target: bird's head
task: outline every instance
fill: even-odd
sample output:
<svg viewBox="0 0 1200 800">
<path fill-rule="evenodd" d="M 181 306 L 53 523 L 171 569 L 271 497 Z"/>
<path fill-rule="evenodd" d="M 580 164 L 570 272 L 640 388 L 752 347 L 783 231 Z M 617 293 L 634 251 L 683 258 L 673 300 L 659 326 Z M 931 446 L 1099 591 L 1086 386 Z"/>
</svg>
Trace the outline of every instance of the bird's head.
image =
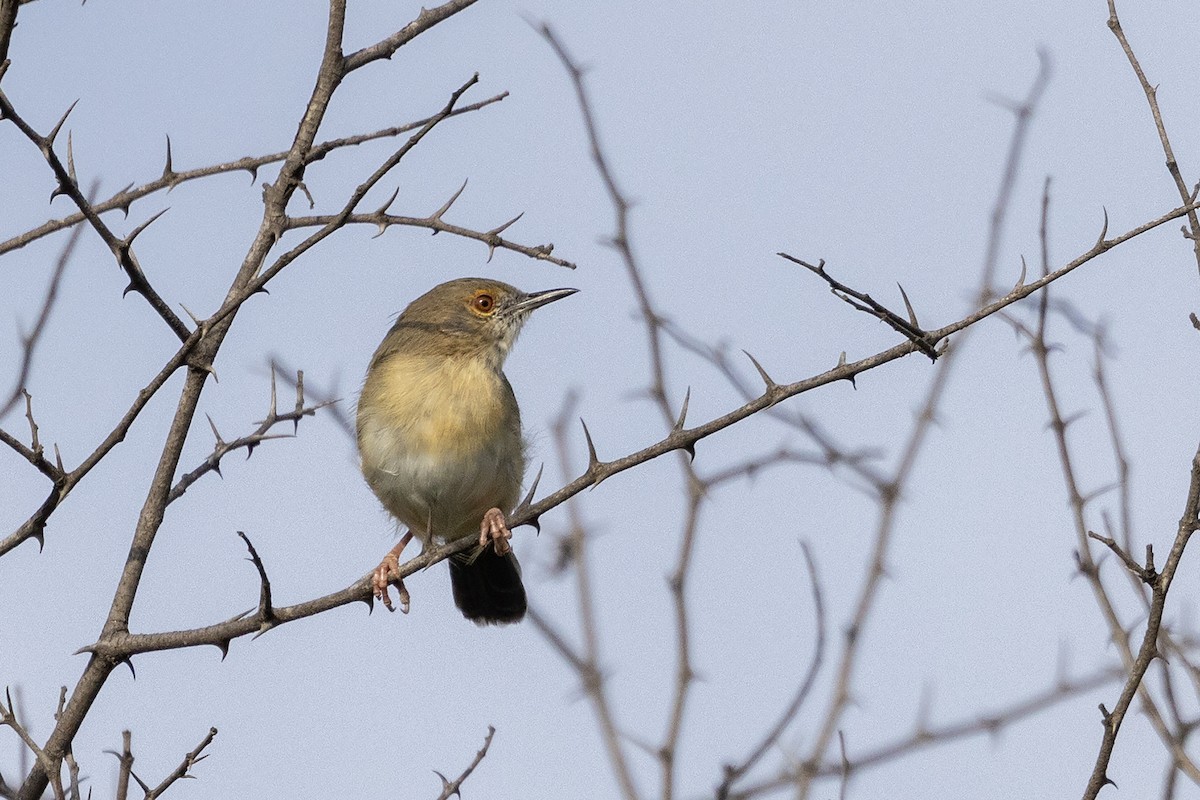
<svg viewBox="0 0 1200 800">
<path fill-rule="evenodd" d="M 502 282 L 483 278 L 462 278 L 440 284 L 412 302 L 402 313 L 391 333 L 401 337 L 404 351 L 424 351 L 431 355 L 449 356 L 462 354 L 483 355 L 502 363 L 527 318 L 534 309 L 576 293 L 576 289 L 564 288 L 528 293 Z"/>
</svg>

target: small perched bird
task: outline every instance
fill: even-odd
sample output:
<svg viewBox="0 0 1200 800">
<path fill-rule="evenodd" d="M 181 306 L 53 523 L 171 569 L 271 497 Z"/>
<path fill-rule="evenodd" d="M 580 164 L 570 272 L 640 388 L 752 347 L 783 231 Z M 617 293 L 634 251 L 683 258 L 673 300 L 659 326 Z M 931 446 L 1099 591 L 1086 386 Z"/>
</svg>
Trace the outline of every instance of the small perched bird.
<svg viewBox="0 0 1200 800">
<path fill-rule="evenodd" d="M 455 602 L 466 618 L 482 625 L 518 622 L 526 612 L 526 597 L 506 520 L 519 498 L 525 467 L 525 449 L 517 401 L 501 367 L 530 312 L 578 291 L 567 287 L 527 294 L 505 283 L 481 278 L 465 278 L 442 283 L 409 304 L 376 350 L 368 368 L 357 411 L 357 441 L 365 480 L 386 509 L 409 529 L 374 572 L 374 594 L 391 610 L 388 585 L 398 583 L 402 610 L 408 611 L 408 595 L 399 577 L 399 556 L 413 535 L 426 545 L 478 535 L 479 547 L 450 557 L 450 573 Z"/>
</svg>

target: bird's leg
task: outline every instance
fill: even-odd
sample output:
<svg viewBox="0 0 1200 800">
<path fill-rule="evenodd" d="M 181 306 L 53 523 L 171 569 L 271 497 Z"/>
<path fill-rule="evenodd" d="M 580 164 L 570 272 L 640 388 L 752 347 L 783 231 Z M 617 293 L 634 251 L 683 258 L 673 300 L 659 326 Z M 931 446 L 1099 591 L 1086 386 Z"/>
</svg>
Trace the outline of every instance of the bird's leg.
<svg viewBox="0 0 1200 800">
<path fill-rule="evenodd" d="M 374 572 L 372 583 L 375 597 L 381 600 L 386 608 L 390 611 L 394 611 L 391 599 L 389 595 L 389 587 L 393 582 L 397 587 L 402 613 L 408 613 L 410 604 L 410 596 L 399 574 L 399 557 L 413 537 L 413 533 L 410 529 L 403 535 L 399 541 L 384 557 Z"/>
<path fill-rule="evenodd" d="M 480 526 L 480 536 L 479 543 L 481 548 L 486 548 L 489 544 L 493 545 L 497 555 L 504 555 L 512 551 L 508 541 L 513 536 L 508 527 L 504 513 L 498 508 L 493 507 L 485 513 Z"/>
</svg>

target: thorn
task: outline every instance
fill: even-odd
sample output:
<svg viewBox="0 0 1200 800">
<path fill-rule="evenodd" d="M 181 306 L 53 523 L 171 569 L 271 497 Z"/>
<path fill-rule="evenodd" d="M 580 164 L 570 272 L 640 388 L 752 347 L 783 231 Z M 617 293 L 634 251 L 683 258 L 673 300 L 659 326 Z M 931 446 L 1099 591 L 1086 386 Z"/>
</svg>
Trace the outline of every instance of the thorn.
<svg viewBox="0 0 1200 800">
<path fill-rule="evenodd" d="M 906 293 L 901 284 L 897 283 L 908 314 L 910 323 L 920 331 L 920 326 L 912 306 Z"/>
<path fill-rule="evenodd" d="M 448 795 L 447 791 L 452 789 L 453 784 L 441 773 L 436 770 L 432 771 L 441 779 L 443 784 L 442 797 L 448 798 L 457 794 L 461 799 L 461 794 L 458 788 L 454 788 Z"/>
<path fill-rule="evenodd" d="M 132 678 L 136 681 L 136 672 L 134 666 L 132 662 L 131 657 L 127 656 L 122 659 L 122 663 L 124 663 L 129 669 L 131 673 Z"/>
<path fill-rule="evenodd" d="M 595 466 L 599 466 L 600 462 L 591 436 L 585 421 L 581 417 L 580 421 L 584 432 L 589 454 L 589 463 L 588 470 L 590 471 Z"/>
<path fill-rule="evenodd" d="M 214 423 L 214 422 L 210 415 L 207 412 L 205 415 L 209 423 L 217 445 L 224 445 L 225 443 Z"/>
<path fill-rule="evenodd" d="M 382 215 L 386 213 L 392 204 L 398 197 L 399 187 L 397 186 L 393 193 L 385 203 L 384 203 L 376 210 L 375 215 Z"/>
<path fill-rule="evenodd" d="M 498 227 L 485 233 L 489 237 L 488 244 L 488 255 L 485 263 L 490 263 L 494 254 L 497 244 L 501 242 L 499 234 L 517 221 L 523 216 L 524 212 L 520 212 L 517 216 Z"/>
<path fill-rule="evenodd" d="M 252 167 L 247 167 L 246 170 L 250 173 L 251 179 L 251 185 L 257 182 L 257 178 L 258 166 L 256 165 Z"/>
<path fill-rule="evenodd" d="M 757 360 L 747 350 L 741 350 L 752 362 L 765 384 L 767 391 L 773 390 L 777 385 Z"/>
<path fill-rule="evenodd" d="M 132 244 L 135 238 L 141 234 L 145 230 L 153 223 L 168 211 L 171 207 L 167 207 L 152 216 L 136 228 L 123 242 L 125 248 L 128 249 Z"/>
<path fill-rule="evenodd" d="M 256 633 L 251 637 L 250 641 L 254 641 L 271 630 L 277 625 L 273 622 L 262 622 Z"/>
<path fill-rule="evenodd" d="M 486 232 L 486 235 L 491 236 L 497 236 L 510 227 L 522 218 L 525 212 L 521 212 L 513 218 L 499 226 Z"/>
<path fill-rule="evenodd" d="M 690 400 L 690 385 L 686 391 L 679 416 L 673 427 L 673 431 L 677 432 L 683 429 L 685 422 Z"/>
<path fill-rule="evenodd" d="M 467 186 L 468 180 L 465 179 L 461 187 L 433 214 L 428 219 L 432 221 L 440 222 L 442 217 L 450 208 L 463 192 Z M 436 234 L 436 230 L 433 232 Z"/>
<path fill-rule="evenodd" d="M 132 203 L 135 198 L 131 196 L 126 198 L 126 202 L 118 206 L 123 212 L 124 218 L 128 219 Z M 117 193 L 117 196 L 123 195 L 128 192 L 134 185 L 134 183 L 128 183 L 121 191 Z"/>
<path fill-rule="evenodd" d="M 1072 414 L 1062 419 L 1062 426 L 1065 431 L 1068 428 L 1076 422 L 1087 416 L 1088 412 L 1084 410 Z"/>
<path fill-rule="evenodd" d="M 1093 248 L 1093 249 L 1102 248 L 1104 245 L 1108 227 L 1109 221 L 1106 208 L 1102 206 L 1104 217 L 1102 230 Z"/>
<path fill-rule="evenodd" d="M 67 155 L 68 165 L 68 174 L 73 182 L 78 183 L 77 178 L 73 155 L 73 136 L 71 130 L 68 133 Z"/>
<path fill-rule="evenodd" d="M 164 167 L 160 179 L 168 183 L 173 188 L 174 183 L 173 179 L 175 175 L 173 168 L 172 146 L 169 134 L 166 137 L 166 155 Z"/>
<path fill-rule="evenodd" d="M 544 463 L 539 466 L 538 471 L 527 493 L 522 501 L 518 504 L 517 509 L 523 509 L 527 508 L 531 505 L 544 470 Z"/>
<path fill-rule="evenodd" d="M 841 351 L 837 365 L 837 368 L 845 367 L 847 363 L 847 357 L 845 351 Z M 856 379 L 856 375 L 853 373 L 844 378 L 849 381 L 854 389 L 857 390 Z"/>
<path fill-rule="evenodd" d="M 1024 286 L 1027 272 L 1027 264 L 1023 255 L 1021 258 L 1021 270 L 1019 278 L 1013 288 L 1014 291 Z"/>
<path fill-rule="evenodd" d="M 187 306 L 182 303 L 180 305 L 190 318 L 197 327 L 197 328 L 201 327 L 201 321 Z"/>
<path fill-rule="evenodd" d="M 59 447 L 56 442 L 53 447 L 54 447 L 56 462 L 56 467 L 60 473 L 65 473 L 65 470 L 61 454 Z"/>
<path fill-rule="evenodd" d="M 226 639 L 216 642 L 212 644 L 219 649 L 221 653 L 221 660 L 224 661 L 228 655 L 230 646 L 230 639 Z"/>
<path fill-rule="evenodd" d="M 71 104 L 51 131 L 43 140 L 46 148 L 49 149 L 53 147 L 53 143 L 67 119 L 80 100 L 78 99 Z"/>
<path fill-rule="evenodd" d="M 49 199 L 51 203 L 59 196 L 64 196 L 69 194 L 66 184 L 60 181 L 56 185 L 55 189 L 51 193 Z"/>
<path fill-rule="evenodd" d="M 130 281 L 124 289 L 122 293 L 122 298 L 125 298 L 129 293 L 138 290 L 133 281 Z"/>
</svg>

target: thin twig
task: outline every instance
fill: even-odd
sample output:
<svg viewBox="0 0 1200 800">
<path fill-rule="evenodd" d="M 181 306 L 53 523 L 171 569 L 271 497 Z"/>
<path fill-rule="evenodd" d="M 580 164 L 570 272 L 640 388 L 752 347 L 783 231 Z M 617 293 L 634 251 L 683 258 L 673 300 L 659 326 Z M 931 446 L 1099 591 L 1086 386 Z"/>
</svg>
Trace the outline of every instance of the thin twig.
<svg viewBox="0 0 1200 800">
<path fill-rule="evenodd" d="M 22 355 L 12 390 L 8 397 L 0 406 L 0 419 L 4 418 L 18 402 L 23 391 L 27 390 L 27 384 L 37 346 L 45 330 L 52 310 L 57 299 L 60 285 L 83 229 L 79 226 L 71 233 L 57 259 L 40 309 L 33 325 L 22 337 Z M 93 198 L 98 184 L 94 182 L 89 192 L 89 199 Z"/>
<path fill-rule="evenodd" d="M 495 733 L 495 728 L 489 724 L 482 747 L 478 750 L 470 764 L 453 780 L 449 780 L 439 772 L 435 772 L 443 782 L 443 789 L 436 800 L 448 800 L 452 797 L 457 796 L 461 797 L 461 785 L 473 772 L 487 755 Z"/>
<path fill-rule="evenodd" d="M 1157 86 L 1152 85 L 1147 78 L 1124 32 L 1117 14 L 1115 0 L 1108 0 L 1109 15 L 1107 24 L 1119 42 L 1136 76 L 1148 103 L 1166 160 L 1166 166 L 1181 197 L 1185 204 L 1195 199 L 1200 188 L 1189 189 L 1182 175 L 1171 145 L 1157 100 Z M 1192 240 L 1193 251 L 1200 270 L 1200 218 L 1193 209 L 1188 214 L 1188 228 L 1183 229 L 1185 236 Z"/>
<path fill-rule="evenodd" d="M 826 642 L 826 616 L 818 571 L 808 542 L 800 542 L 809 576 L 814 605 L 814 615 L 816 623 L 816 635 L 814 651 L 807 671 L 791 701 L 785 708 L 776 722 L 763 738 L 740 763 L 725 765 L 723 778 L 716 791 L 717 800 L 726 800 L 730 795 L 733 785 L 753 769 L 767 752 L 774 746 L 797 715 L 810 695 L 823 662 Z"/>
<path fill-rule="evenodd" d="M 159 797 L 178 780 L 191 777 L 190 770 L 196 764 L 205 759 L 208 755 L 202 755 L 203 751 L 209 746 L 219 731 L 215 727 L 210 729 L 206 735 L 198 745 L 184 757 L 180 764 L 155 787 L 146 792 L 145 800 L 155 800 Z"/>
</svg>

